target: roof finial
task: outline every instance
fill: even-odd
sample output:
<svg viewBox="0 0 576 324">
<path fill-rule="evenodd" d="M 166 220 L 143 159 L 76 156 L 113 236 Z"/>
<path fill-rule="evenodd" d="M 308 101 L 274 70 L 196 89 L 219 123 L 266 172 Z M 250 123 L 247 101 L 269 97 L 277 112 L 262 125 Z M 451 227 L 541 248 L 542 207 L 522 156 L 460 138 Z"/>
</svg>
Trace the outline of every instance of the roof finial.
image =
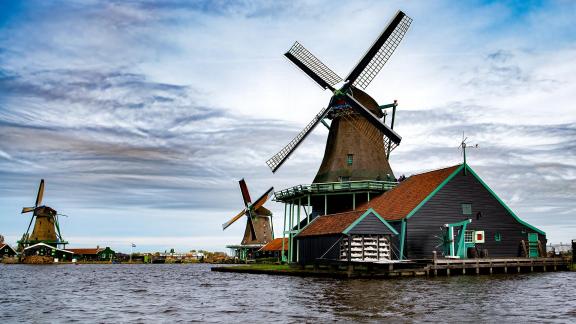
<svg viewBox="0 0 576 324">
<path fill-rule="evenodd" d="M 461 144 L 460 142 L 459 148 L 461 148 L 463 153 L 464 174 L 466 175 L 466 167 L 467 163 L 466 156 L 466 150 L 468 147 L 473 148 L 477 148 L 480 146 L 477 144 L 475 144 L 471 146 L 468 146 L 466 142 L 467 138 L 463 131 L 462 139 Z"/>
</svg>

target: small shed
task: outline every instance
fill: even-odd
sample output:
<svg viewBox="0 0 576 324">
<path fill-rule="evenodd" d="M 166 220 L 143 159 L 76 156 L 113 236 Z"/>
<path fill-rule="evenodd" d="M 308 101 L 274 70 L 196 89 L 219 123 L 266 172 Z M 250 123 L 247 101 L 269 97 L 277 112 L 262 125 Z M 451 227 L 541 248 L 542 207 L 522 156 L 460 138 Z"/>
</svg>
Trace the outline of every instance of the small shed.
<svg viewBox="0 0 576 324">
<path fill-rule="evenodd" d="M 368 209 L 360 210 L 315 217 L 296 237 L 297 262 L 303 264 L 309 264 L 319 259 L 348 261 L 371 262 L 384 262 L 394 259 L 394 255 L 397 248 L 394 244 L 394 238 L 399 233 L 373 209 Z"/>
<path fill-rule="evenodd" d="M 0 243 L 0 259 L 7 258 L 11 258 L 17 255 L 17 253 L 12 247 L 7 244 L 2 243 L 1 245 Z"/>
<path fill-rule="evenodd" d="M 258 257 L 263 258 L 280 258 L 282 254 L 282 251 L 287 252 L 288 250 L 289 238 L 275 238 L 264 246 L 258 251 Z"/>
</svg>

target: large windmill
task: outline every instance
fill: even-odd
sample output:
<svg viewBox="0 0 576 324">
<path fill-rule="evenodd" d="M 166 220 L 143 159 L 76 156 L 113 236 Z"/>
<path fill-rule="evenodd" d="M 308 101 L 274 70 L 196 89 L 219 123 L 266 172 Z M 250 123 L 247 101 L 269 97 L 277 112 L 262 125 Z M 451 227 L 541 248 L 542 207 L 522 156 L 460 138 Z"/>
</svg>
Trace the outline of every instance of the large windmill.
<svg viewBox="0 0 576 324">
<path fill-rule="evenodd" d="M 274 173 L 288 158 L 320 122 L 330 128 L 323 160 L 313 183 L 361 180 L 389 180 L 394 178 L 388 160 L 390 152 L 400 143 L 401 137 L 393 129 L 396 103 L 379 107 L 376 101 L 363 91 L 377 75 L 399 44 L 413 20 L 400 10 L 345 79 L 340 77 L 300 44 L 296 42 L 285 55 L 291 61 L 325 90 L 329 89 L 333 94 L 327 106 L 319 111 L 312 120 L 290 143 L 266 162 Z M 394 108 L 390 126 L 380 119 L 384 117 L 381 109 Z M 339 89 L 334 87 L 344 81 Z M 326 123 L 325 119 L 331 119 L 331 124 Z"/>
<path fill-rule="evenodd" d="M 253 202 L 250 196 L 248 188 L 244 179 L 240 179 L 239 183 L 241 192 L 245 206 L 243 210 L 227 222 L 222 225 L 224 230 L 244 216 L 246 216 L 246 226 L 243 238 L 240 245 L 228 246 L 230 248 L 234 249 L 238 252 L 238 256 L 243 260 L 250 256 L 250 254 L 256 251 L 273 239 L 272 220 L 271 222 L 272 213 L 267 209 L 263 205 L 273 193 L 273 187 L 267 190 L 263 195 Z"/>
<path fill-rule="evenodd" d="M 42 205 L 42 201 L 44 192 L 44 179 L 41 179 L 34 207 L 24 207 L 21 213 L 32 213 L 29 225 L 26 232 L 18 243 L 24 248 L 37 243 L 44 243 L 56 247 L 68 244 L 62 237 L 60 230 L 57 211 L 47 206 Z M 29 232 L 30 228 L 34 219 L 35 221 L 32 233 L 30 235 Z"/>
</svg>

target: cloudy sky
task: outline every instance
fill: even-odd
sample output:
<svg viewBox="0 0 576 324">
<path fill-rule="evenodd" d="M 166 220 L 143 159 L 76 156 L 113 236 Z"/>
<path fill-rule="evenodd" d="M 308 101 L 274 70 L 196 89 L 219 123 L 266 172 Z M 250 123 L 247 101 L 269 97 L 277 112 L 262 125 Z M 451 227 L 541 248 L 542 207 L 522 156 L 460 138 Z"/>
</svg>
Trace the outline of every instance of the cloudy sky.
<svg viewBox="0 0 576 324">
<path fill-rule="evenodd" d="M 45 203 L 69 217 L 60 217 L 63 235 L 76 246 L 107 245 L 126 252 L 133 241 L 139 250 L 192 249 L 224 250 L 225 244 L 238 243 L 245 227 L 242 220 L 223 232 L 220 225 L 239 211 L 243 205 L 237 181 L 244 176 L 254 197 L 273 186 L 278 189 L 311 182 L 321 161 L 327 130 L 320 126 L 276 174 L 271 173 L 264 162 L 285 144 L 325 105 L 330 97 L 281 56 L 297 39 L 339 74 L 345 76 L 399 8 L 415 20 L 403 42 L 367 91 L 382 105 L 398 98 L 400 105 L 395 129 L 404 137 L 390 161 L 397 176 L 460 163 L 462 158 L 457 148 L 463 132 L 481 148 L 469 151 L 469 163 L 520 217 L 547 232 L 550 242 L 565 242 L 576 237 L 576 10 L 575 1 L 286 1 L 83 1 L 37 1 L 0 1 L 0 231 L 11 244 L 24 232 L 30 217 L 19 213 L 21 207 L 33 205 L 40 177 L 46 180 Z M 277 236 L 282 222 L 282 205 L 270 202 L 267 206 L 274 212 Z"/>
</svg>

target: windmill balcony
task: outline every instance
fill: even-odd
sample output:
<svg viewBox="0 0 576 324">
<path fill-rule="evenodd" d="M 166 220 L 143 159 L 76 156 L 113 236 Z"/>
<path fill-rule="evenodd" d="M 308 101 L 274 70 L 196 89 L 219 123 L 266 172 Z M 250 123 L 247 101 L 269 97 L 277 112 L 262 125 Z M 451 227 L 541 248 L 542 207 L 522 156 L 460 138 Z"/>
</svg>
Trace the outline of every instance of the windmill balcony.
<svg viewBox="0 0 576 324">
<path fill-rule="evenodd" d="M 336 193 L 340 192 L 371 191 L 369 192 L 381 193 L 394 188 L 399 182 L 390 181 L 364 180 L 366 181 L 327 182 L 329 183 L 315 183 L 304 185 L 298 185 L 290 188 L 275 192 L 274 195 L 275 196 L 274 201 L 283 202 L 308 195 Z"/>
</svg>

